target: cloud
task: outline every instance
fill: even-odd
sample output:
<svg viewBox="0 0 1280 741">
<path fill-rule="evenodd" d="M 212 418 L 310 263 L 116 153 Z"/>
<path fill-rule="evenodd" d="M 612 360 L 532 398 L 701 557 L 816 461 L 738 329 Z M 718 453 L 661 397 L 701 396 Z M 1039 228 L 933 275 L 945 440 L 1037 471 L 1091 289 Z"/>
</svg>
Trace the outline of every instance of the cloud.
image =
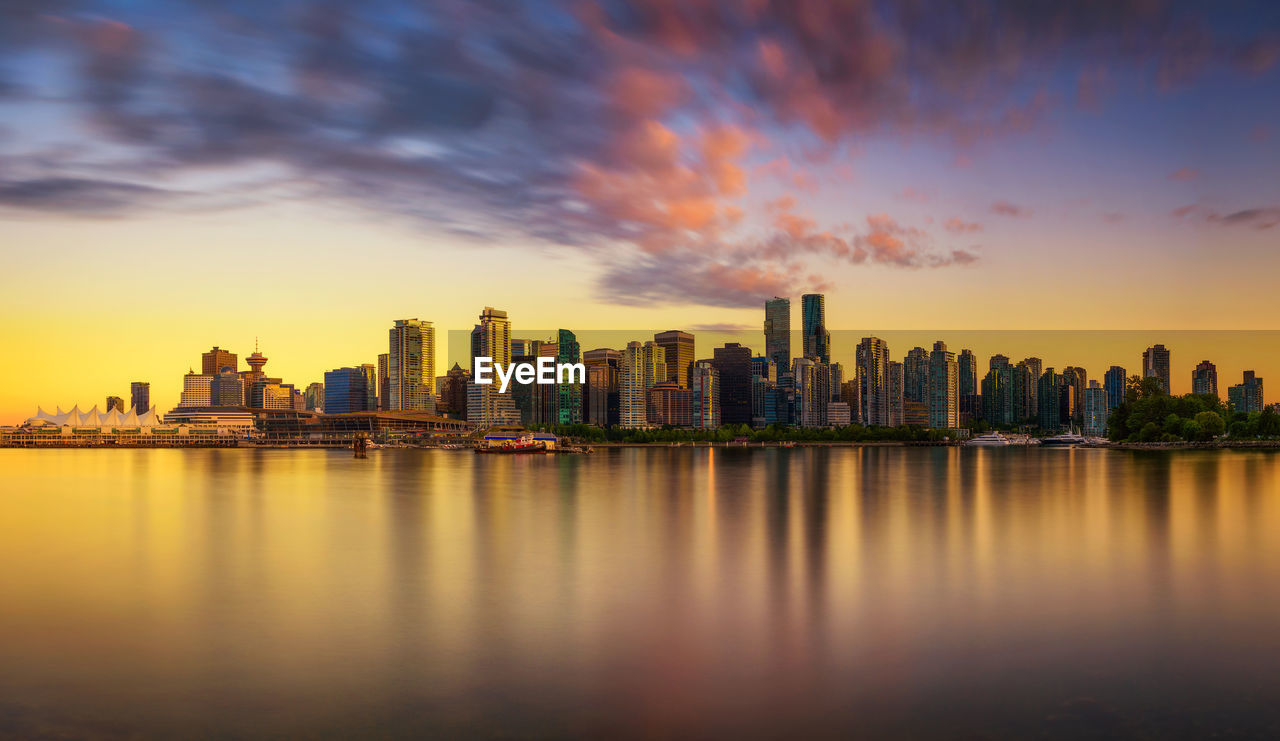
<svg viewBox="0 0 1280 741">
<path fill-rule="evenodd" d="M 990 207 L 990 212 L 997 215 L 1015 218 L 1029 216 L 1032 212 L 1028 209 L 1005 200 L 1000 200 L 992 203 Z"/>
<path fill-rule="evenodd" d="M 898 4 L 890 12 L 871 2 L 692 0 L 685 2 L 534 0 L 525 3 L 435 2 L 195 3 L 178 11 L 159 1 L 51 0 L 0 4 L 0 69 L 24 86 L 0 85 L 0 93 L 59 101 L 85 135 L 72 152 L 4 176 L 6 206 L 80 215 L 125 216 L 155 208 L 204 208 L 203 194 L 175 194 L 155 182 L 199 182 L 208 172 L 234 168 L 272 172 L 251 194 L 266 199 L 272 177 L 306 184 L 311 201 L 363 210 L 379 222 L 391 217 L 487 243 L 549 245 L 578 250 L 604 277 L 687 268 L 704 282 L 685 280 L 669 300 L 725 304 L 757 291 L 807 284 L 825 260 L 907 267 L 963 264 L 974 255 L 933 243 L 930 235 L 880 214 L 850 229 L 822 224 L 791 207 L 759 216 L 746 208 L 755 176 L 777 178 L 788 191 L 817 195 L 824 185 L 809 164 L 854 151 L 864 137 L 886 133 L 949 142 L 959 161 L 971 161 L 980 145 L 1036 131 L 1071 92 L 1083 107 L 1101 106 L 1111 77 L 1154 74 L 1159 85 L 1179 85 L 1215 66 L 1252 75 L 1274 64 L 1274 40 L 1255 33 L 1220 33 L 1182 5 L 1129 0 L 1100 3 L 1025 3 L 1008 0 Z M 16 133 L 5 142 L 6 152 L 36 146 L 43 133 L 6 120 Z M 1029 216 L 1028 210 L 999 202 L 993 213 Z M 977 231 L 964 221 L 943 228 L 952 237 Z M 908 188 L 899 197 L 923 203 L 928 192 Z"/>
<path fill-rule="evenodd" d="M 749 325 L 733 323 L 709 323 L 705 324 L 699 324 L 691 326 L 691 331 L 700 332 L 723 333 L 731 333 L 748 331 L 759 329 L 754 325 Z"/>
<path fill-rule="evenodd" d="M 966 221 L 958 217 L 954 217 L 949 219 L 945 222 L 944 227 L 947 231 L 953 234 L 961 234 L 981 232 L 983 229 L 983 225 L 979 223 Z"/>
<path fill-rule="evenodd" d="M 1199 175 L 1199 171 L 1194 169 L 1184 167 L 1173 172 L 1169 175 L 1169 179 L 1181 182 L 1188 182 L 1197 179 Z"/>
<path fill-rule="evenodd" d="M 1280 206 L 1249 208 L 1223 213 L 1215 209 L 1196 205 L 1188 205 L 1172 210 L 1172 216 L 1179 219 L 1191 219 L 1202 223 L 1229 227 L 1236 226 L 1248 227 L 1259 230 L 1267 230 L 1280 225 Z"/>
<path fill-rule="evenodd" d="M 77 178 L 38 178 L 40 179 L 0 181 L 0 207 L 16 208 L 86 216 L 90 215 L 103 216 L 115 215 L 135 208 L 142 204 L 153 204 L 162 199 L 170 199 L 176 195 L 171 191 L 126 182 Z"/>
</svg>

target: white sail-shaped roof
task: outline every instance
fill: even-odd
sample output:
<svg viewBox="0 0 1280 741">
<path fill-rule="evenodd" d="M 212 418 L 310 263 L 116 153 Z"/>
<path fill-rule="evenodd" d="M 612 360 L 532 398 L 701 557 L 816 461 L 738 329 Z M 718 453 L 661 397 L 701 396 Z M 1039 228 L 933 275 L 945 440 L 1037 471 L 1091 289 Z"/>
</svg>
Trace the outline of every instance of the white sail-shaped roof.
<svg viewBox="0 0 1280 741">
<path fill-rule="evenodd" d="M 39 407 L 35 416 L 27 420 L 27 424 L 39 422 L 60 426 L 87 427 L 154 427 L 164 423 L 155 405 L 144 411 L 134 408 L 123 414 L 113 407 L 110 412 L 101 413 L 96 405 L 87 412 L 82 412 L 77 404 L 70 410 L 64 412 L 61 407 L 57 407 L 57 412 L 52 414 Z"/>
</svg>

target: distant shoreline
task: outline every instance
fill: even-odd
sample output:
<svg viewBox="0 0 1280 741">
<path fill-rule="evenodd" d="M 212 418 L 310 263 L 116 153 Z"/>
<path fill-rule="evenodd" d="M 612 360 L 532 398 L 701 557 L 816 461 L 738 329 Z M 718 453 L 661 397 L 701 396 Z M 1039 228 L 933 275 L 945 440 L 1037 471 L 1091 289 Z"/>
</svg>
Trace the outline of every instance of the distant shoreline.
<svg viewBox="0 0 1280 741">
<path fill-rule="evenodd" d="M 792 443 L 685 443 L 603 442 L 583 444 L 596 449 L 617 448 L 696 449 L 778 449 L 801 448 L 855 448 L 968 447 L 961 441 L 799 441 Z M 1207 442 L 1122 442 L 1076 446 L 1083 449 L 1102 449 L 1144 451 L 1183 450 L 1280 450 L 1280 440 L 1238 440 Z M 297 445 L 243 444 L 234 445 L 3 445 L 0 449 L 48 450 L 95 449 L 102 450 L 159 449 L 182 450 L 206 450 L 215 448 L 249 450 L 350 450 L 348 445 Z M 381 449 L 425 450 L 445 450 L 435 446 L 389 446 Z M 1015 449 L 1039 448 L 1043 446 L 1033 444 L 1006 446 Z M 472 451 L 469 447 L 460 450 Z"/>
</svg>

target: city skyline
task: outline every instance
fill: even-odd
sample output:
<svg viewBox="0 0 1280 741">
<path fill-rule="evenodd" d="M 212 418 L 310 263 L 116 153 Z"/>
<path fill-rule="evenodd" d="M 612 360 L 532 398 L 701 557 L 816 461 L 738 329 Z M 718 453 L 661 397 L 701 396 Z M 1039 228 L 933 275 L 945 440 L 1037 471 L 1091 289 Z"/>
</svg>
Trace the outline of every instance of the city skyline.
<svg viewBox="0 0 1280 741">
<path fill-rule="evenodd" d="M 260 335 L 284 377 L 314 379 L 335 363 L 376 360 L 370 328 L 396 317 L 428 316 L 440 328 L 468 327 L 477 303 L 498 302 L 524 327 L 757 327 L 760 302 L 779 295 L 824 294 L 827 328 L 1121 329 L 1271 329 L 1280 295 L 1250 286 L 1280 268 L 1274 241 L 1280 213 L 1280 48 L 1268 31 L 1280 22 L 1277 5 L 1126 2 L 1033 7 L 984 1 L 946 13 L 906 12 L 870 3 L 528 3 L 390 8 L 380 3 L 298 9 L 272 2 L 179 10 L 153 1 L 128 4 L 72 0 L 47 8 L 7 7 L 0 19 L 0 235 L 5 243 L 0 418 L 19 416 L 30 399 L 123 397 L 142 367 L 163 384 L 181 357 L 214 342 L 244 350 Z M 68 343 L 55 326 L 75 326 L 77 340 Z M 85 358 L 116 356 L 121 365 L 85 363 Z"/>
<path fill-rule="evenodd" d="M 1265 338 L 1268 333 L 1110 330 L 1101 332 L 941 330 L 837 330 L 830 332 L 831 361 L 848 369 L 845 380 L 853 380 L 857 371 L 856 348 L 863 337 L 874 336 L 887 343 L 889 361 L 901 365 L 913 347 L 929 349 L 936 342 L 949 343 L 954 356 L 968 352 L 977 359 L 977 381 L 983 380 L 989 357 L 1006 355 L 1014 361 L 1024 357 L 1040 358 L 1040 368 L 1066 370 L 1078 362 L 1094 380 L 1102 378 L 1107 367 L 1123 366 L 1129 375 L 1142 375 L 1145 355 L 1151 346 L 1164 346 L 1172 355 L 1171 381 L 1173 394 L 1191 393 L 1193 371 L 1206 359 L 1214 364 L 1216 374 L 1222 378 L 1218 397 L 1227 400 L 1227 390 L 1250 370 L 1260 379 L 1268 376 L 1265 348 L 1276 346 Z M 695 345 L 694 358 L 711 358 L 715 347 L 738 341 L 747 347 L 752 357 L 763 355 L 766 342 L 763 329 L 730 329 L 719 327 L 691 332 Z M 579 330 L 582 350 L 603 349 L 612 341 L 620 351 L 632 338 L 649 343 L 670 330 Z M 470 359 L 458 351 L 460 340 L 473 341 L 473 331 L 450 329 L 444 333 L 450 339 L 436 348 L 433 364 L 429 357 L 425 365 L 443 370 Z M 274 368 L 276 382 L 287 377 L 286 388 L 302 393 L 310 384 L 323 383 L 326 373 L 340 368 L 365 366 L 371 375 L 377 365 L 358 358 L 347 362 L 331 362 L 313 377 L 297 377 Z M 535 339 L 554 344 L 557 333 L 565 330 L 521 330 L 516 317 L 506 331 L 510 340 Z M 793 317 L 788 335 L 794 356 L 804 346 L 805 330 L 801 316 Z M 33 405 L 63 406 L 60 401 L 27 400 L 8 421 L 0 417 L 0 423 L 14 424 L 30 416 Z M 214 345 L 212 351 L 202 351 L 202 366 L 219 365 L 238 354 Z M 1135 354 L 1132 349 L 1141 337 L 1183 337 L 1181 343 L 1150 343 Z M 264 360 L 255 335 L 255 349 L 247 363 L 259 377 Z M 161 390 L 171 385 L 168 378 L 135 379 L 125 386 L 144 382 Z M 433 321 L 413 319 L 428 327 L 432 329 Z M 758 316 L 767 316 L 768 306 L 763 305 Z M 78 400 L 68 400 L 66 408 L 82 403 Z M 1180 344 L 1190 351 L 1187 357 L 1180 353 Z M 774 296 L 766 305 L 783 300 Z M 1223 337 L 1234 338 L 1234 342 L 1221 342 Z M 495 310 L 485 306 L 485 316 Z M 496 310 L 505 320 L 507 312 Z M 173 405 L 161 402 L 166 410 Z M 101 393 L 86 398 L 100 398 Z"/>
</svg>

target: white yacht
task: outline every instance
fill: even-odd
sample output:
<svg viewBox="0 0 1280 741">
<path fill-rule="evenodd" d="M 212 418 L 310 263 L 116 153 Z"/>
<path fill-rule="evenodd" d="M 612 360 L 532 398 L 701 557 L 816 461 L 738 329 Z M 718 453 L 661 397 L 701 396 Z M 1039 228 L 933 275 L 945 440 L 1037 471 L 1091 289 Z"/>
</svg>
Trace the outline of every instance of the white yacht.
<svg viewBox="0 0 1280 741">
<path fill-rule="evenodd" d="M 1051 447 L 1073 447 L 1088 444 L 1089 440 L 1075 431 L 1072 427 L 1068 432 L 1042 439 L 1041 445 Z"/>
<path fill-rule="evenodd" d="M 1009 440 L 998 432 L 993 431 L 971 438 L 965 444 L 969 446 L 988 447 L 1002 447 L 1010 445 Z"/>
</svg>

